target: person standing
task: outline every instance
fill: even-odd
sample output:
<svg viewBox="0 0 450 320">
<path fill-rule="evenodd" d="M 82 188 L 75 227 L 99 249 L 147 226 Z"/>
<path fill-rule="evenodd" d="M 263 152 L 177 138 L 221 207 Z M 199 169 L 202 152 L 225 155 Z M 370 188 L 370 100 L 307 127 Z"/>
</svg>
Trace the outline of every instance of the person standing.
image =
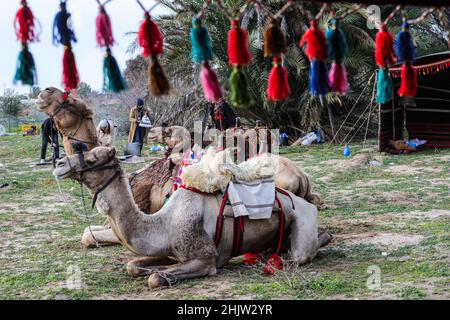
<svg viewBox="0 0 450 320">
<path fill-rule="evenodd" d="M 45 164 L 46 153 L 47 149 L 48 143 L 50 143 L 53 150 L 53 159 L 59 159 L 59 152 L 58 135 L 58 131 L 55 126 L 52 118 L 47 118 L 43 123 L 41 128 L 42 136 L 42 142 L 41 151 L 40 164 Z"/>
<path fill-rule="evenodd" d="M 141 126 L 141 124 L 145 116 L 148 120 L 149 111 L 144 105 L 144 101 L 141 99 L 137 99 L 137 106 L 132 108 L 130 111 L 129 119 L 130 123 L 130 129 L 128 143 L 139 143 L 142 151 L 143 144 L 147 142 L 147 127 Z"/>
<path fill-rule="evenodd" d="M 220 99 L 219 101 L 212 105 L 211 110 L 210 108 L 211 118 L 215 128 L 220 131 L 225 131 L 230 128 L 234 128 L 236 125 L 236 115 L 232 109 L 224 99 Z"/>
</svg>

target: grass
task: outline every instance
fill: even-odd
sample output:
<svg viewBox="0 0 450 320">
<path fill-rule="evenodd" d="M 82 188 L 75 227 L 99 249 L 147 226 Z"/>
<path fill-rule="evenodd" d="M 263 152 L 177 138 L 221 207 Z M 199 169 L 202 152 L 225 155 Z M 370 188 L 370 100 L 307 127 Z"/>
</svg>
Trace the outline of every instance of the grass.
<svg viewBox="0 0 450 320">
<path fill-rule="evenodd" d="M 239 258 L 235 259 L 215 276 L 182 282 L 169 289 L 149 290 L 145 278 L 132 279 L 126 275 L 126 262 L 130 254 L 120 246 L 89 250 L 81 247 L 80 238 L 85 226 L 104 223 L 104 217 L 99 215 L 88 218 L 83 215 L 80 186 L 75 182 L 64 180 L 61 184 L 64 193 L 69 199 L 69 205 L 63 202 L 51 173 L 51 167 L 34 166 L 38 159 L 40 146 L 39 137 L 7 136 L 0 139 L 0 185 L 7 183 L 8 187 L 0 189 L 0 299 L 80 299 L 105 298 L 196 299 L 243 298 L 278 299 L 424 299 L 449 298 L 450 207 L 449 194 L 450 150 L 426 150 L 412 155 L 386 156 L 380 159 L 372 140 L 367 146 L 353 145 L 351 159 L 342 157 L 342 147 L 323 145 L 281 148 L 281 153 L 294 161 L 312 176 L 315 191 L 323 196 L 326 206 L 319 214 L 320 225 L 330 231 L 336 239 L 321 251 L 313 262 L 301 267 L 285 264 L 285 268 L 272 277 L 261 275 L 262 265 L 250 267 L 242 265 Z M 371 167 L 365 161 L 353 166 L 344 167 L 362 152 L 381 161 L 383 166 Z M 380 286 L 375 288 L 368 287 L 374 266 L 379 269 Z M 141 168 L 143 164 L 122 165 L 127 173 Z M 117 149 L 122 150 L 127 138 L 120 138 Z"/>
</svg>

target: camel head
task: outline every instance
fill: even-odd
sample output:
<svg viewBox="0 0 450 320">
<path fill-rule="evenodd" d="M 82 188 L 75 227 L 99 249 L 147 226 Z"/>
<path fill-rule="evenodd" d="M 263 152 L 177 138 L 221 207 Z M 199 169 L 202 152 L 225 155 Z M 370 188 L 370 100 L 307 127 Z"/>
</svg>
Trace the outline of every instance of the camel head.
<svg viewBox="0 0 450 320">
<path fill-rule="evenodd" d="M 53 175 L 58 179 L 62 179 L 71 178 L 75 180 L 83 182 L 88 186 L 95 186 L 102 185 L 100 184 L 112 174 L 107 171 L 114 170 L 114 169 L 102 170 L 106 167 L 118 165 L 118 160 L 116 157 L 116 149 L 113 147 L 97 147 L 91 150 L 83 152 L 81 151 L 70 156 L 65 157 L 57 162 L 56 167 L 53 172 Z"/>
<path fill-rule="evenodd" d="M 53 117 L 58 128 L 66 131 L 77 125 L 81 117 L 88 119 L 92 119 L 93 113 L 86 103 L 80 99 L 76 98 L 69 94 L 68 95 L 59 89 L 52 87 L 50 87 L 43 90 L 39 95 L 37 105 L 40 111 L 46 113 L 49 117 Z M 67 107 L 60 108 L 65 101 L 67 101 Z"/>
<path fill-rule="evenodd" d="M 176 148 L 174 147 L 183 148 L 189 148 L 191 144 L 191 137 L 189 131 L 185 128 L 181 126 L 173 126 L 169 127 L 156 127 L 149 130 L 148 136 L 148 140 L 151 142 L 158 143 L 166 145 L 170 148 Z"/>
</svg>

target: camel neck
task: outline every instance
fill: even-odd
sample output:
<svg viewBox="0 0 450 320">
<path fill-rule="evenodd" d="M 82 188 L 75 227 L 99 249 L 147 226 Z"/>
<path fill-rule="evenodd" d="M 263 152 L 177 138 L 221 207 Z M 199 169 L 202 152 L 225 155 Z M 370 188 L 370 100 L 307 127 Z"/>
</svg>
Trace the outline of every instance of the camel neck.
<svg viewBox="0 0 450 320">
<path fill-rule="evenodd" d="M 128 249 L 136 254 L 146 256 L 156 256 L 168 254 L 169 250 L 166 237 L 168 228 L 168 215 L 164 208 L 152 215 L 147 215 L 140 211 L 133 198 L 130 188 L 128 180 L 122 172 L 105 190 L 99 194 L 96 206 L 99 211 L 106 214 L 114 232 L 124 246 Z M 113 171 L 105 173 L 108 177 L 113 175 Z M 95 191 L 94 187 L 90 186 L 90 191 Z"/>
</svg>

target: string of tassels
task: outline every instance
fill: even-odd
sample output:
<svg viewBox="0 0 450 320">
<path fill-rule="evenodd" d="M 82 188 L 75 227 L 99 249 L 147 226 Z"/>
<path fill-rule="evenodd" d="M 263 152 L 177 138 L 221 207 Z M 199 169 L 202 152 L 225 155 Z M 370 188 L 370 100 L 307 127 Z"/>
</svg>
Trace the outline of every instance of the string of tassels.
<svg viewBox="0 0 450 320">
<path fill-rule="evenodd" d="M 154 96 L 158 96 L 167 95 L 170 91 L 170 84 L 162 67 L 158 59 L 163 55 L 164 49 L 163 45 L 164 39 L 157 24 L 151 19 L 150 10 L 145 10 L 145 8 L 139 0 L 137 0 L 138 3 L 144 11 L 144 19 L 140 26 L 138 33 L 138 43 L 142 50 L 141 54 L 145 59 L 150 57 L 150 61 L 148 69 L 148 77 L 150 93 Z"/>
<path fill-rule="evenodd" d="M 64 46 L 63 65 L 63 70 L 62 83 L 66 91 L 77 90 L 79 83 L 79 77 L 74 54 L 72 50 L 72 42 L 78 42 L 74 32 L 71 28 L 71 23 L 69 23 L 71 15 L 67 10 L 67 5 L 66 1 L 60 1 L 60 11 L 55 15 L 53 26 L 53 41 L 55 45 L 61 44 Z"/>
<path fill-rule="evenodd" d="M 335 18 L 330 21 L 331 27 L 327 30 L 326 37 L 328 45 L 328 57 L 332 62 L 331 68 L 329 74 L 329 86 L 331 91 L 339 95 L 344 95 L 347 93 L 348 87 L 347 73 L 344 61 L 348 54 L 348 46 L 346 38 L 340 27 L 340 23 L 341 19 Z"/>
<path fill-rule="evenodd" d="M 99 5 L 99 12 L 96 19 L 96 37 L 97 43 L 100 48 L 105 48 L 105 55 L 103 65 L 103 90 L 117 93 L 126 89 L 126 83 L 123 77 L 119 66 L 116 60 L 112 54 L 111 47 L 114 46 L 115 42 L 112 30 L 111 20 L 106 11 L 105 6 L 108 1 L 102 4 L 100 0 L 96 0 Z"/>
<path fill-rule="evenodd" d="M 16 70 L 13 81 L 14 85 L 19 82 L 24 85 L 33 86 L 37 84 L 37 75 L 35 63 L 33 56 L 29 50 L 28 43 L 38 41 L 38 33 L 36 30 L 36 24 L 34 16 L 26 0 L 21 0 L 21 7 L 17 12 L 14 21 L 14 27 L 18 41 L 23 45 L 18 57 Z"/>
</svg>

